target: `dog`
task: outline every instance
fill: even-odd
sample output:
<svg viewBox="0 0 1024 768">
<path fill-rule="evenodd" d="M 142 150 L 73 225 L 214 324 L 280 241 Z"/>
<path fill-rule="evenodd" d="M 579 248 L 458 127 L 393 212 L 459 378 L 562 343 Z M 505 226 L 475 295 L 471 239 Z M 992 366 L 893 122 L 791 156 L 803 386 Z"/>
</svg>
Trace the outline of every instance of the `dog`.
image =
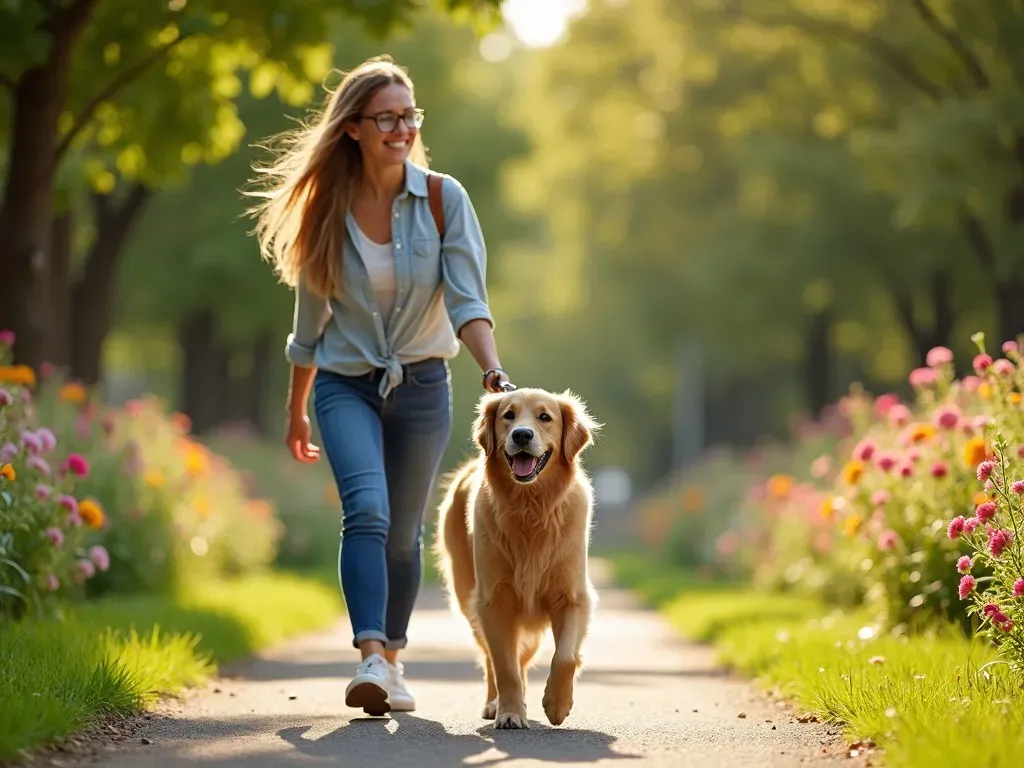
<svg viewBox="0 0 1024 768">
<path fill-rule="evenodd" d="M 599 598 L 588 576 L 588 557 L 593 509 L 593 487 L 578 458 L 602 426 L 592 419 L 581 399 L 568 390 L 557 395 L 541 389 L 525 388 L 506 393 L 485 394 L 478 403 L 472 432 L 479 454 L 463 463 L 448 477 L 435 534 L 435 553 L 452 610 L 464 615 L 483 654 L 486 695 L 483 717 L 500 729 L 529 729 L 525 700 L 527 673 L 547 628 L 551 628 L 556 643 L 542 702 L 549 723 L 560 726 L 572 708 L 575 682 L 583 668 L 581 653 Z"/>
</svg>

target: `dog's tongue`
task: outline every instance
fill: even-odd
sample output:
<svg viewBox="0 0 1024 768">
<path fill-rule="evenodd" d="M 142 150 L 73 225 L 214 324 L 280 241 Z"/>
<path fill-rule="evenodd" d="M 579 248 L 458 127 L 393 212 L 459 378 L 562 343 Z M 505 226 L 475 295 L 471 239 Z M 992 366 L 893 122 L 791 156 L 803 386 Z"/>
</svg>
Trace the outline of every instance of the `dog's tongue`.
<svg viewBox="0 0 1024 768">
<path fill-rule="evenodd" d="M 513 471 L 517 476 L 522 477 L 528 476 L 532 473 L 538 462 L 537 458 L 528 454 L 520 453 L 513 457 Z"/>
</svg>

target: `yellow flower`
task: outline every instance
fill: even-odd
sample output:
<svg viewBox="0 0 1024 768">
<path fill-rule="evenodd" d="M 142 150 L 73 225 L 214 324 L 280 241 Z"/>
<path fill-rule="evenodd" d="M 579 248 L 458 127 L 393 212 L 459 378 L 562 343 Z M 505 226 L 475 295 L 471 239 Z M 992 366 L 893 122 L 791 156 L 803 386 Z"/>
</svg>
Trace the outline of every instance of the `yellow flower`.
<svg viewBox="0 0 1024 768">
<path fill-rule="evenodd" d="M 979 386 L 977 390 L 979 396 L 984 400 L 988 400 L 991 395 L 991 387 L 988 382 L 982 382 Z"/>
<path fill-rule="evenodd" d="M 843 468 L 842 473 L 843 481 L 850 485 L 856 484 L 862 475 L 864 470 L 864 463 L 858 460 L 850 460 Z"/>
<path fill-rule="evenodd" d="M 927 441 L 936 434 L 936 428 L 929 424 L 922 423 L 914 425 L 914 426 L 911 432 L 911 440 L 915 443 L 919 443 Z"/>
<path fill-rule="evenodd" d="M 67 382 L 61 388 L 59 392 L 59 397 L 62 401 L 77 404 L 81 404 L 86 400 L 88 393 L 86 387 L 80 383 L 76 382 Z"/>
<path fill-rule="evenodd" d="M 770 477 L 767 482 L 767 490 L 770 496 L 776 499 L 782 500 L 788 497 L 795 483 L 795 479 L 791 476 L 786 474 L 775 474 Z"/>
<path fill-rule="evenodd" d="M 842 525 L 843 532 L 848 536 L 853 536 L 857 533 L 864 521 L 864 518 L 858 514 L 853 514 L 844 519 Z"/>
<path fill-rule="evenodd" d="M 36 376 L 34 370 L 30 367 L 26 365 L 15 365 L 13 366 L 0 366 L 0 382 L 16 384 L 31 387 L 35 385 L 36 381 Z"/>
<path fill-rule="evenodd" d="M 94 499 L 85 499 L 79 503 L 79 513 L 83 521 L 88 527 L 96 529 L 100 528 L 103 524 L 104 520 L 104 514 L 99 504 Z"/>
<path fill-rule="evenodd" d="M 211 506 L 208 498 L 204 496 L 201 496 L 194 500 L 193 506 L 195 513 L 200 519 L 204 519 L 208 518 L 211 512 Z"/>
<path fill-rule="evenodd" d="M 989 452 L 983 437 L 972 437 L 965 445 L 963 453 L 964 465 L 969 468 L 974 468 L 981 462 L 988 458 Z"/>
<path fill-rule="evenodd" d="M 703 488 L 698 486 L 688 486 L 683 490 L 681 500 L 684 512 L 689 513 L 695 513 L 704 508 L 706 501 L 706 494 Z"/>
<path fill-rule="evenodd" d="M 16 472 L 11 464 L 5 464 L 2 466 L 0 466 L 0 476 L 4 477 L 8 482 L 13 482 L 16 478 Z"/>
<path fill-rule="evenodd" d="M 151 487 L 156 488 L 164 487 L 165 479 L 161 470 L 155 468 L 151 468 L 145 473 L 144 480 L 145 484 Z"/>
<path fill-rule="evenodd" d="M 835 511 L 835 508 L 830 497 L 826 497 L 822 502 L 819 510 L 823 519 L 827 520 L 831 519 Z"/>
<path fill-rule="evenodd" d="M 204 447 L 199 444 L 192 441 L 186 441 L 185 450 L 185 454 L 186 472 L 193 477 L 198 477 L 207 474 L 210 466 L 209 457 Z"/>
<path fill-rule="evenodd" d="M 1012 405 L 1018 405 L 1021 403 L 1022 397 L 1020 393 L 1016 392 L 1011 392 L 1008 396 L 1008 402 Z"/>
</svg>

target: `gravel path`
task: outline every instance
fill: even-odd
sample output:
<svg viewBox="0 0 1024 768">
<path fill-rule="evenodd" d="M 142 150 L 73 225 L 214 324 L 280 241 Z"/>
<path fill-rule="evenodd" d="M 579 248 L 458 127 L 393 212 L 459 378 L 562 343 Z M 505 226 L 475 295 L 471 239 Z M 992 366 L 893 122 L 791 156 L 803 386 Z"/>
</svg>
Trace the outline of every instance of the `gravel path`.
<svg viewBox="0 0 1024 768">
<path fill-rule="evenodd" d="M 389 768 L 451 768 L 455 766 L 644 766 L 782 767 L 813 763 L 865 764 L 865 757 L 850 758 L 834 727 L 796 721 L 790 710 L 714 667 L 712 650 L 682 642 L 661 616 L 640 606 L 631 594 L 610 584 L 599 561 L 593 569 L 602 597 L 593 631 L 584 650 L 587 667 L 577 685 L 574 708 L 562 727 L 549 727 L 540 705 L 546 670 L 542 662 L 531 673 L 527 701 L 532 728 L 525 731 L 495 731 L 490 723 L 479 718 L 484 690 L 468 630 L 461 618 L 451 615 L 438 589 L 426 589 L 414 617 L 404 661 L 419 711 L 375 719 L 343 706 L 343 690 L 357 662 L 345 620 L 330 630 L 295 640 L 249 661 L 225 669 L 221 679 L 165 706 L 132 737 L 99 757 L 104 768 L 159 768 L 193 765 L 247 768 L 380 765 Z M 538 659 L 550 659 L 550 641 Z"/>
</svg>

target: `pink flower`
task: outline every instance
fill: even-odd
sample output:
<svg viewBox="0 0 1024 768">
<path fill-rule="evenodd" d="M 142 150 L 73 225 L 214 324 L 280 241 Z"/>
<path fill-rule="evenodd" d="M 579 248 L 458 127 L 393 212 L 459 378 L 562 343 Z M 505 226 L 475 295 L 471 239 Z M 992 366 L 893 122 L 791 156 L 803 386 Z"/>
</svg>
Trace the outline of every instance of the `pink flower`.
<svg viewBox="0 0 1024 768">
<path fill-rule="evenodd" d="M 942 346 L 937 346 L 929 350 L 926 356 L 926 364 L 930 367 L 936 367 L 947 364 L 952 363 L 954 358 L 953 353 L 949 348 Z"/>
<path fill-rule="evenodd" d="M 26 462 L 27 466 L 35 470 L 45 477 L 49 477 L 51 473 L 48 463 L 39 455 L 34 454 L 29 456 Z"/>
<path fill-rule="evenodd" d="M 912 463 L 917 463 L 921 459 L 922 455 L 921 451 L 916 447 L 911 447 L 906 451 L 905 456 L 906 460 Z"/>
<path fill-rule="evenodd" d="M 7 347 L 13 347 L 15 343 L 16 337 L 14 331 L 8 329 L 0 330 L 0 346 Z"/>
<path fill-rule="evenodd" d="M 909 423 L 912 417 L 912 413 L 906 405 L 900 404 L 895 404 L 888 412 L 888 417 L 891 424 L 898 428 L 905 426 Z"/>
<path fill-rule="evenodd" d="M 983 482 L 989 478 L 996 467 L 996 463 L 991 460 L 986 460 L 979 463 L 976 470 L 977 479 L 981 482 Z"/>
<path fill-rule="evenodd" d="M 95 545 L 89 549 L 89 557 L 99 570 L 104 572 L 108 570 L 110 563 L 110 559 L 108 551 L 102 545 Z"/>
<path fill-rule="evenodd" d="M 44 535 L 55 547 L 60 547 L 64 542 L 64 536 L 63 532 L 59 527 L 51 526 L 45 530 Z"/>
<path fill-rule="evenodd" d="M 72 496 L 64 494 L 58 498 L 58 503 L 70 512 L 76 514 L 79 512 L 77 499 Z"/>
<path fill-rule="evenodd" d="M 1015 366 L 1011 361 L 1001 358 L 993 363 L 992 370 L 998 375 L 1004 377 L 1011 377 L 1015 371 Z"/>
<path fill-rule="evenodd" d="M 1013 482 L 1011 486 L 1011 491 L 1019 495 L 1024 494 L 1024 480 L 1018 480 Z"/>
<path fill-rule="evenodd" d="M 987 521 L 992 519 L 995 515 L 997 508 L 996 502 L 991 501 L 980 503 L 976 508 L 975 513 L 977 518 L 982 521 Z"/>
<path fill-rule="evenodd" d="M 993 362 L 992 358 L 988 354 L 980 353 L 973 358 L 973 367 L 976 373 L 980 375 L 987 371 L 992 366 Z"/>
<path fill-rule="evenodd" d="M 895 471 L 900 477 L 907 478 L 914 476 L 913 459 L 905 459 L 898 464 Z"/>
<path fill-rule="evenodd" d="M 963 389 L 967 392 L 972 393 L 978 390 L 983 380 L 976 376 L 968 375 L 963 378 L 961 382 Z"/>
<path fill-rule="evenodd" d="M 960 421 L 960 412 L 955 406 L 947 405 L 938 409 L 935 414 L 934 423 L 939 427 L 951 430 L 956 428 Z"/>
<path fill-rule="evenodd" d="M 1000 627 L 1006 634 L 1012 631 L 1015 625 L 1013 621 L 1007 617 L 1005 618 Z"/>
<path fill-rule="evenodd" d="M 935 383 L 937 376 L 933 369 L 924 367 L 920 367 L 912 370 L 909 375 L 908 380 L 912 387 L 919 388 L 925 387 Z"/>
<path fill-rule="evenodd" d="M 931 468 L 931 475 L 936 478 L 941 478 L 947 476 L 948 472 L 948 467 L 943 461 L 936 461 Z"/>
<path fill-rule="evenodd" d="M 874 410 L 877 416 L 882 417 L 886 415 L 893 406 L 899 403 L 899 396 L 893 393 L 886 393 L 875 399 L 874 406 Z"/>
<path fill-rule="evenodd" d="M 1024 445 L 1020 445 L 1022 446 L 1019 446 L 1016 453 L 1019 458 L 1024 458 Z"/>
<path fill-rule="evenodd" d="M 79 559 L 76 563 L 75 569 L 76 571 L 76 580 L 80 583 L 94 576 L 96 571 L 93 562 L 87 559 Z"/>
<path fill-rule="evenodd" d="M 60 582 L 57 576 L 53 574 L 49 574 L 46 578 L 46 586 L 49 591 L 54 592 L 60 589 Z"/>
<path fill-rule="evenodd" d="M 44 361 L 40 365 L 40 376 L 44 379 L 48 379 L 52 377 L 55 371 L 55 366 L 52 362 Z"/>
<path fill-rule="evenodd" d="M 991 617 L 1000 613 L 1000 611 L 997 605 L 989 603 L 984 606 L 982 610 L 982 614 L 987 617 Z"/>
<path fill-rule="evenodd" d="M 36 430 L 35 434 L 42 445 L 43 452 L 47 453 L 52 451 L 56 448 L 57 440 L 53 432 L 44 426 Z"/>
<path fill-rule="evenodd" d="M 982 430 L 992 422 L 989 417 L 983 414 L 974 417 L 973 421 L 973 425 L 976 430 Z"/>
<path fill-rule="evenodd" d="M 871 504 L 875 506 L 881 506 L 887 503 L 891 500 L 891 495 L 886 489 L 878 489 L 871 495 Z"/>
<path fill-rule="evenodd" d="M 0 464 L 5 463 L 9 463 L 19 452 L 18 447 L 10 442 L 6 442 L 0 449 Z"/>
<path fill-rule="evenodd" d="M 823 455 L 816 458 L 810 465 L 810 472 L 812 476 L 819 479 L 825 477 L 831 469 L 832 463 L 831 457 L 827 455 Z"/>
<path fill-rule="evenodd" d="M 976 584 L 974 577 L 969 574 L 963 576 L 960 580 L 958 588 L 958 595 L 961 600 L 965 599 L 973 590 Z"/>
<path fill-rule="evenodd" d="M 86 477 L 89 472 L 89 465 L 87 460 L 82 455 L 75 453 L 71 453 L 67 458 L 64 465 L 69 471 L 79 477 Z"/>
<path fill-rule="evenodd" d="M 44 501 L 49 499 L 52 492 L 49 486 L 42 484 L 37 484 L 35 488 L 35 495 L 38 500 Z"/>
<path fill-rule="evenodd" d="M 1013 593 L 1016 598 L 1024 597 L 1024 579 L 1019 579 L 1014 582 L 1013 588 Z"/>
<path fill-rule="evenodd" d="M 875 457 L 875 462 L 878 467 L 884 471 L 888 472 L 896 465 L 897 459 L 895 455 L 889 452 L 881 452 Z"/>
<path fill-rule="evenodd" d="M 997 558 L 1000 557 L 1006 546 L 1009 545 L 1012 539 L 1012 534 L 1008 531 L 1000 529 L 995 529 L 989 534 L 988 547 L 992 555 Z"/>
<path fill-rule="evenodd" d="M 855 460 L 864 461 L 868 461 L 875 452 L 876 448 L 875 444 L 870 440 L 866 438 L 857 443 L 853 450 L 852 455 Z"/>
<path fill-rule="evenodd" d="M 1008 356 L 1014 354 L 1018 352 L 1018 346 L 1016 341 L 1009 340 L 1003 343 L 1001 348 L 1003 353 Z"/>
<path fill-rule="evenodd" d="M 968 535 L 973 533 L 982 522 L 976 517 L 971 517 L 966 520 L 964 524 L 963 532 Z"/>
<path fill-rule="evenodd" d="M 0 388 L 0 407 L 4 407 L 10 405 L 13 401 L 13 397 L 6 389 Z"/>
<path fill-rule="evenodd" d="M 957 564 L 957 570 L 961 573 L 966 573 L 970 571 L 972 567 L 972 561 L 970 557 L 966 555 L 959 557 Z"/>
<path fill-rule="evenodd" d="M 92 422 L 88 415 L 82 413 L 75 419 L 74 426 L 76 435 L 81 439 L 88 439 L 92 434 Z"/>
<path fill-rule="evenodd" d="M 900 540 L 898 535 L 895 531 L 889 530 L 885 530 L 879 535 L 877 543 L 878 548 L 882 551 L 888 551 L 894 548 Z"/>
<path fill-rule="evenodd" d="M 947 529 L 947 535 L 949 539 L 953 540 L 959 537 L 964 532 L 965 518 L 962 516 L 958 516 L 949 522 Z"/>
<path fill-rule="evenodd" d="M 23 430 L 21 434 L 21 444 L 28 454 L 37 454 L 43 451 L 42 443 L 35 433 L 29 430 Z"/>
</svg>

